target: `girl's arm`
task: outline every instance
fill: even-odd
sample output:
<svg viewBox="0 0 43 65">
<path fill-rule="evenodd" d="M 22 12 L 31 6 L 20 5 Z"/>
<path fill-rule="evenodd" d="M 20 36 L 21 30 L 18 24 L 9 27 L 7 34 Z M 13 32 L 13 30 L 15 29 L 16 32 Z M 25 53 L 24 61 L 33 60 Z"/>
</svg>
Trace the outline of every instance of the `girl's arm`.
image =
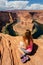
<svg viewBox="0 0 43 65">
<path fill-rule="evenodd" d="M 18 48 L 19 52 L 24 55 L 25 54 L 22 49 L 21 51 L 21 48 Z"/>
<path fill-rule="evenodd" d="M 24 55 L 30 53 L 30 52 L 23 48 L 18 48 L 19 52 Z"/>
</svg>

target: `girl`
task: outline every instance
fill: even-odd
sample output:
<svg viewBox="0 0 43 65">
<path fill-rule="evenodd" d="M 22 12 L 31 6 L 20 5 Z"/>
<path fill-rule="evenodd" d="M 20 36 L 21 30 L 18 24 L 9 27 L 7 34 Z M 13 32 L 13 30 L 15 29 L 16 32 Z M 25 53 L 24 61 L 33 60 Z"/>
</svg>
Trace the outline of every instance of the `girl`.
<svg viewBox="0 0 43 65">
<path fill-rule="evenodd" d="M 32 52 L 33 46 L 33 40 L 31 34 L 31 33 L 28 29 L 25 34 L 24 36 L 23 34 L 23 41 L 24 42 L 20 41 L 19 51 L 21 52 L 21 58 L 22 62 L 27 62 L 25 61 L 29 60 L 29 57 L 26 55 L 29 54 Z"/>
</svg>

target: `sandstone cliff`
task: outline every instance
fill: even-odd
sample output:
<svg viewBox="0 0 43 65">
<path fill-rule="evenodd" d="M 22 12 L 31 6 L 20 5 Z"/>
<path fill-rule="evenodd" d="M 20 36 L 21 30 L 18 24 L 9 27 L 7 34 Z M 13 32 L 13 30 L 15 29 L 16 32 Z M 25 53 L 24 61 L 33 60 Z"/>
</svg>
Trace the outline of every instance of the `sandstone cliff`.
<svg viewBox="0 0 43 65">
<path fill-rule="evenodd" d="M 43 39 L 33 39 L 34 43 L 34 49 L 32 53 L 29 57 L 30 57 L 30 61 L 27 62 L 23 64 L 21 61 L 20 57 L 20 53 L 18 49 L 17 45 L 19 45 L 19 43 L 21 40 L 21 36 L 13 37 L 6 34 L 7 35 L 0 33 L 0 65 L 41 65 L 39 64 L 43 65 Z"/>
</svg>

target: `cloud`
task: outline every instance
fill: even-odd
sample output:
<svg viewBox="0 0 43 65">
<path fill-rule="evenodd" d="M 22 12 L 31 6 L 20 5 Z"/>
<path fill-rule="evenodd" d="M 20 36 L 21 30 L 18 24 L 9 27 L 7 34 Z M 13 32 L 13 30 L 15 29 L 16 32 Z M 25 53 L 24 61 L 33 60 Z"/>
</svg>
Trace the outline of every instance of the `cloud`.
<svg viewBox="0 0 43 65">
<path fill-rule="evenodd" d="M 6 6 L 7 0 L 0 0 L 0 10 L 4 10 Z"/>
<path fill-rule="evenodd" d="M 31 4 L 30 6 L 26 6 L 26 8 L 24 9 L 31 10 L 43 10 L 43 5 L 41 4 Z"/>
<path fill-rule="evenodd" d="M 18 9 L 22 9 L 26 7 L 29 2 L 30 1 L 12 1 L 11 3 L 11 1 L 7 3 L 7 7 L 10 8 Z"/>
<path fill-rule="evenodd" d="M 20 9 L 24 9 L 27 5 L 29 2 L 30 1 L 10 1 L 4 0 L 0 0 L 0 11 L 1 9 L 5 10 L 9 10 Z"/>
<path fill-rule="evenodd" d="M 0 0 L 0 7 L 3 6 L 5 6 L 7 1 L 8 0 Z"/>
<path fill-rule="evenodd" d="M 34 3 L 30 5 L 29 6 L 29 1 L 12 1 L 4 0 L 0 0 L 0 10 L 12 10 L 16 9 L 27 10 L 43 10 L 43 4 L 40 4 Z"/>
</svg>

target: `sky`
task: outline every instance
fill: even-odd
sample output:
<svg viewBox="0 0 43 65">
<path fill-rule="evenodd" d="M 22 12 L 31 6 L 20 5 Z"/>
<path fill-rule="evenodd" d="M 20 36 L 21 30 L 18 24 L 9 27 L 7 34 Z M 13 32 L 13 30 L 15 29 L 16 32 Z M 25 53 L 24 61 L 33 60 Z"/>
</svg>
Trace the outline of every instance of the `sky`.
<svg viewBox="0 0 43 65">
<path fill-rule="evenodd" d="M 43 10 L 43 0 L 0 0 L 0 11 L 9 10 Z"/>
</svg>

